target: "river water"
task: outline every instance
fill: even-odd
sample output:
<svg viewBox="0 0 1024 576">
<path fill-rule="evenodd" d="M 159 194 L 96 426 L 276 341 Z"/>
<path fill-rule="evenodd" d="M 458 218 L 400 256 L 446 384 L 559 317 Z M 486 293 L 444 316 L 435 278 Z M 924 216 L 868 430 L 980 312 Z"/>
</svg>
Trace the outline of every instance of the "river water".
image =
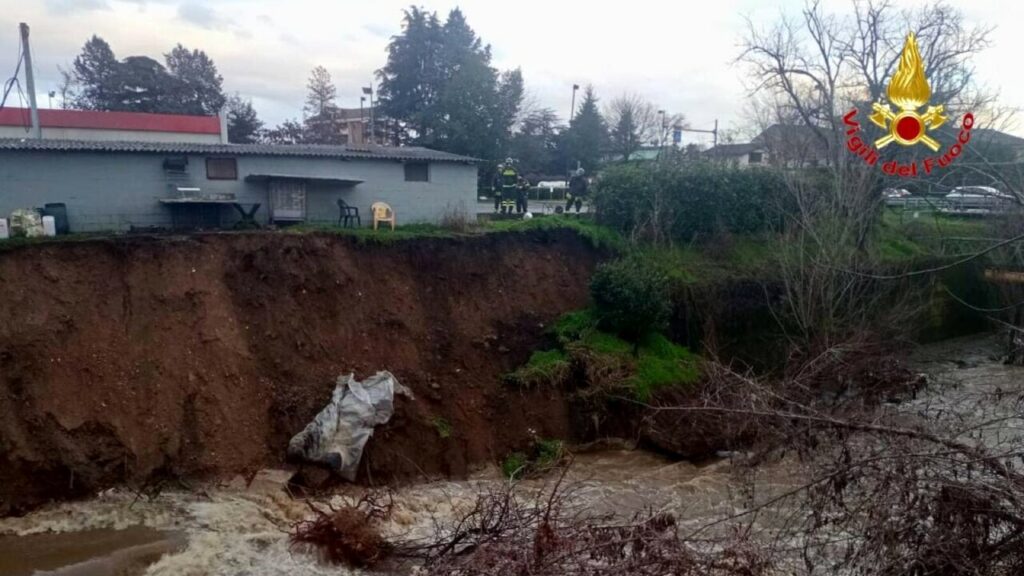
<svg viewBox="0 0 1024 576">
<path fill-rule="evenodd" d="M 291 498 L 273 482 L 255 482 L 248 487 L 237 479 L 231 483 L 164 492 L 150 499 L 124 489 L 111 489 L 89 500 L 50 505 L 23 517 L 0 519 L 0 574 L 122 575 L 332 575 L 360 573 L 321 563 L 311 551 L 289 549 L 288 531 L 292 524 L 310 515 L 305 502 Z M 735 465 L 727 458 L 699 465 L 673 461 L 642 451 L 608 450 L 577 455 L 566 480 L 574 488 L 578 502 L 593 513 L 615 513 L 625 517 L 641 511 L 661 510 L 675 513 L 684 530 L 738 512 L 799 482 L 800 470 L 785 460 L 765 464 L 752 471 Z M 1024 369 L 1000 365 L 997 356 L 999 343 L 992 337 L 974 337 L 924 346 L 912 356 L 910 366 L 930 375 L 929 389 L 895 409 L 945 418 L 957 423 L 1009 414 L 1011 418 L 978 432 L 979 442 L 1002 441 L 1009 435 L 1024 434 L 1024 414 L 1019 407 L 1024 389 Z M 467 480 L 426 482 L 395 489 L 395 509 L 384 530 L 386 534 L 408 538 L 429 536 L 437 524 L 472 504 L 480 491 L 503 481 L 497 469 L 488 466 Z M 330 499 L 336 504 L 360 496 L 362 488 L 350 487 Z M 552 478 L 523 482 L 524 491 L 542 489 Z"/>
</svg>

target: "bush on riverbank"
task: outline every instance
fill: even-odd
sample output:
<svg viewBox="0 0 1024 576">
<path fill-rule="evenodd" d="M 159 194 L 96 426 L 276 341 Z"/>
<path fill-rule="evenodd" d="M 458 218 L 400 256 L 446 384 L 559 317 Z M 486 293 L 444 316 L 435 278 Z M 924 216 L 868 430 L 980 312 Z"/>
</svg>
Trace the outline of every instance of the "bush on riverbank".
<svg viewBox="0 0 1024 576">
<path fill-rule="evenodd" d="M 706 239 L 721 233 L 746 234 L 761 232 L 780 225 L 780 207 L 786 198 L 784 183 L 777 173 L 765 170 L 743 170 L 706 163 L 666 164 L 651 166 L 629 165 L 612 167 L 603 172 L 594 196 L 599 222 L 634 239 L 646 239 L 657 243 L 690 242 L 696 239 Z"/>
</svg>

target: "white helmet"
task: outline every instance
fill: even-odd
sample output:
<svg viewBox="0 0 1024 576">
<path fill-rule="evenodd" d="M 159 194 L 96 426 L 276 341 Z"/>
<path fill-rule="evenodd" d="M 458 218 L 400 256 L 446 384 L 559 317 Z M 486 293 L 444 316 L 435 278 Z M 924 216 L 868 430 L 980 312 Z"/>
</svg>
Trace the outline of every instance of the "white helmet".
<svg viewBox="0 0 1024 576">
<path fill-rule="evenodd" d="M 581 167 L 576 170 L 576 175 L 578 176 L 582 176 L 585 174 L 585 170 Z"/>
<path fill-rule="evenodd" d="M 513 158 L 509 157 L 507 159 L 506 157 L 505 163 L 506 165 L 511 166 L 514 162 Z"/>
<path fill-rule="evenodd" d="M 533 217 L 532 213 L 528 212 L 527 212 L 523 215 L 523 219 L 526 220 L 531 220 Z"/>
</svg>

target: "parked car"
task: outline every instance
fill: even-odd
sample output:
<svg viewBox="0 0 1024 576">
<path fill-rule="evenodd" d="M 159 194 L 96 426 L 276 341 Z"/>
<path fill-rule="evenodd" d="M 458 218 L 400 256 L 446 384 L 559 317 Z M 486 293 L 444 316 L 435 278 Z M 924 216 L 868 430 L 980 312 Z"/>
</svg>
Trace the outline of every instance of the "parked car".
<svg viewBox="0 0 1024 576">
<path fill-rule="evenodd" d="M 966 215 L 983 215 L 1006 211 L 1015 203 L 1015 199 L 1012 195 L 1002 192 L 995 188 L 987 186 L 959 186 L 944 197 L 948 205 L 943 211 L 948 213 Z"/>
<path fill-rule="evenodd" d="M 900 188 L 887 188 L 882 191 L 882 196 L 886 206 L 903 206 L 912 195 L 908 190 Z"/>
</svg>

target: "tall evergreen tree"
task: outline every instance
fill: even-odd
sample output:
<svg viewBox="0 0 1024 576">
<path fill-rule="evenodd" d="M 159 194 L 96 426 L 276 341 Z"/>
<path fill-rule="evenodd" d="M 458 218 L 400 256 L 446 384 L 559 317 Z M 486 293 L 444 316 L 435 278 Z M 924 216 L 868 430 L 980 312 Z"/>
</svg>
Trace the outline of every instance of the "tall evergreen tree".
<svg viewBox="0 0 1024 576">
<path fill-rule="evenodd" d="M 404 12 L 402 33 L 394 37 L 388 47 L 388 59 L 386 65 L 376 73 L 380 81 L 378 93 L 380 113 L 395 122 L 400 142 L 414 141 L 424 144 L 432 144 L 435 108 L 442 83 L 439 53 L 442 45 L 441 26 L 435 13 L 430 13 L 414 6 Z"/>
<path fill-rule="evenodd" d="M 264 137 L 266 141 L 275 144 L 298 144 L 305 143 L 305 130 L 302 124 L 298 120 L 293 119 L 286 120 L 276 127 L 265 131 Z"/>
<path fill-rule="evenodd" d="M 187 108 L 183 107 L 181 96 L 186 90 L 181 81 L 170 75 L 162 64 L 151 58 L 144 56 L 131 56 L 124 59 L 117 68 L 114 97 L 106 109 L 123 111 L 157 113 L 184 113 Z"/>
<path fill-rule="evenodd" d="M 582 102 L 565 135 L 565 145 L 571 169 L 578 164 L 591 173 L 600 166 L 602 156 L 607 148 L 608 132 L 605 122 L 598 109 L 598 99 L 592 86 L 586 86 Z"/>
<path fill-rule="evenodd" d="M 243 99 L 236 94 L 227 98 L 228 139 L 232 143 L 254 143 L 259 140 L 264 124 L 259 118 L 250 100 Z"/>
<path fill-rule="evenodd" d="M 452 10 L 442 26 L 435 15 L 412 7 L 405 14 L 403 33 L 391 40 L 387 65 L 379 72 L 381 113 L 397 123 L 405 141 L 433 147 L 447 151 L 487 158 L 496 158 L 506 151 L 511 131 L 523 95 L 522 76 L 518 70 L 500 76 L 491 63 L 491 50 L 474 32 L 459 9 Z"/>
<path fill-rule="evenodd" d="M 179 43 L 165 57 L 166 66 L 169 73 L 179 81 L 178 87 L 182 92 L 179 106 L 182 113 L 202 115 L 214 115 L 220 113 L 224 107 L 227 99 L 222 88 L 223 79 L 212 60 L 201 50 L 190 50 Z"/>
<path fill-rule="evenodd" d="M 565 166 L 559 166 L 557 159 L 557 143 L 559 119 L 553 109 L 541 109 L 529 113 L 523 118 L 515 135 L 511 137 L 509 155 L 519 160 L 521 172 L 530 175 L 543 176 L 559 174 L 564 170 Z"/>
<path fill-rule="evenodd" d="M 74 107 L 89 110 L 109 110 L 115 101 L 114 95 L 117 90 L 116 86 L 119 63 L 108 43 L 94 34 L 83 47 L 82 52 L 74 59 L 72 73 L 75 81 L 81 88 L 72 101 Z"/>
</svg>

